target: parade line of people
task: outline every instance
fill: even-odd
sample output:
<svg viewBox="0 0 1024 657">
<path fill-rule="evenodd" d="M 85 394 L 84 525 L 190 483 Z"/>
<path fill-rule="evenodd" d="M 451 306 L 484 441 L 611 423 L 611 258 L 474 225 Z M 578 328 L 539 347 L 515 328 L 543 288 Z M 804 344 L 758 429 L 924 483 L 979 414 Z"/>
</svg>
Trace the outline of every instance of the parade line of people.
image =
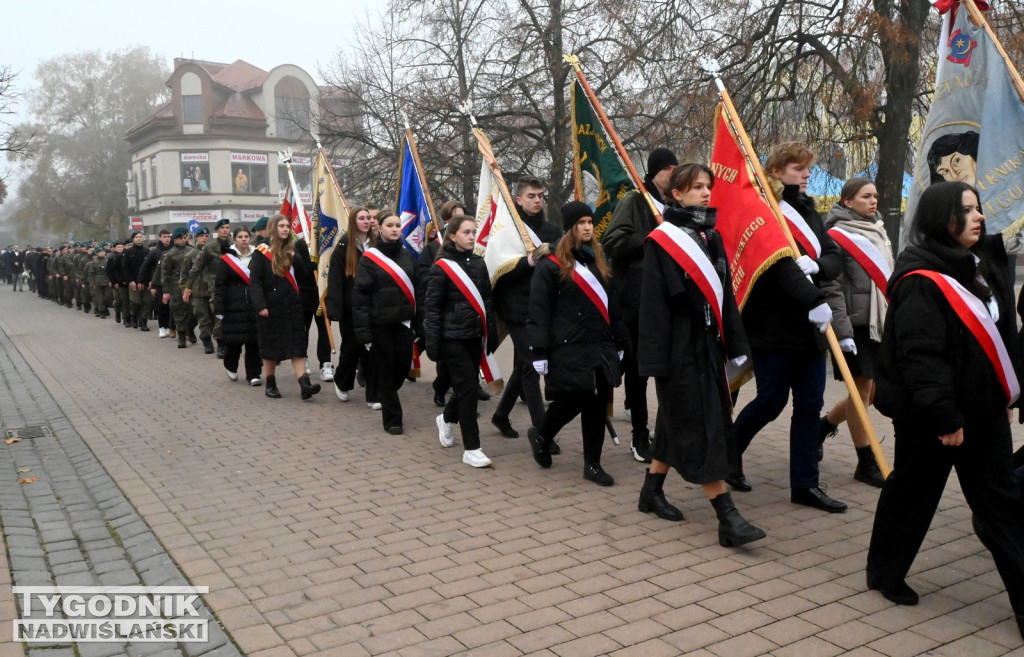
<svg viewBox="0 0 1024 657">
<path fill-rule="evenodd" d="M 353 207 L 331 259 L 324 308 L 342 334 L 337 367 L 333 367 L 309 250 L 282 214 L 259 220 L 249 229 L 221 221 L 190 238 L 184 227 L 162 233 L 148 249 L 137 231 L 125 244 L 67 245 L 55 250 L 7 250 L 0 261 L 14 291 L 23 280 L 43 298 L 103 318 L 113 313 L 123 327 L 146 332 L 155 317 L 160 338 L 176 339 L 178 348 L 201 342 L 206 353 L 217 353 L 229 379 L 263 387 L 267 398 L 283 397 L 276 367 L 288 361 L 303 401 L 322 392 L 307 366 L 308 335 L 315 322 L 321 383 L 329 384 L 339 402 L 353 402 L 357 379 L 365 378 L 365 404 L 381 414 L 383 431 L 396 436 L 404 433 L 401 395 L 416 350 L 438 365 L 433 388 L 438 442 L 449 449 L 461 435 L 464 463 L 477 469 L 493 464 L 483 450 L 478 415 L 480 373 L 506 331 L 514 349 L 514 369 L 489 422 L 505 438 L 517 438 L 509 413 L 519 399 L 529 408 L 527 443 L 537 466 L 551 469 L 565 425 L 580 416 L 584 479 L 605 487 L 616 483 L 601 462 L 610 392 L 624 382 L 634 460 L 648 464 L 637 509 L 677 523 L 685 516 L 666 496 L 666 477 L 672 468 L 687 482 L 700 485 L 718 517 L 721 546 L 743 546 L 767 535 L 741 516 L 730 491 L 753 491 L 741 458 L 753 439 L 792 402 L 789 436 L 791 502 L 832 513 L 846 512 L 847 504 L 828 496 L 818 478 L 824 443 L 846 421 L 857 453 L 856 481 L 881 489 L 868 556 L 865 584 L 896 604 L 917 605 L 918 595 L 905 580 L 930 524 L 951 469 L 955 467 L 981 542 L 991 551 L 1024 637 L 1024 512 L 1009 427 L 1020 390 L 1021 343 L 1013 294 L 1014 272 L 999 235 L 987 236 L 976 190 L 961 182 L 938 182 L 923 192 L 906 248 L 895 261 L 877 209 L 878 192 L 869 180 L 850 179 L 824 220 L 805 191 L 815 156 L 804 144 L 788 141 L 771 150 L 764 165 L 784 213 L 807 233 L 797 258 L 781 258 L 761 274 L 741 313 L 733 297 L 729 261 L 711 204 L 715 175 L 705 164 L 679 164 L 673 152 L 660 147 L 649 154 L 645 190 L 664 220 L 659 223 L 644 195 L 634 190 L 619 201 L 607 231 L 597 238 L 592 207 L 577 200 L 562 206 L 558 222 L 546 215 L 544 182 L 521 177 L 514 188 L 518 216 L 541 243 L 493 281 L 476 247 L 476 221 L 459 201 L 441 207 L 442 229 L 418 256 L 403 245 L 401 218 L 372 207 Z M 862 401 L 893 420 L 896 464 L 888 478 L 883 477 L 848 397 L 822 415 L 826 379 L 825 330 L 833 325 Z M 736 414 L 725 367 L 752 364 L 757 392 Z M 647 403 L 647 381 L 653 377 L 657 399 L 653 433 Z"/>
</svg>

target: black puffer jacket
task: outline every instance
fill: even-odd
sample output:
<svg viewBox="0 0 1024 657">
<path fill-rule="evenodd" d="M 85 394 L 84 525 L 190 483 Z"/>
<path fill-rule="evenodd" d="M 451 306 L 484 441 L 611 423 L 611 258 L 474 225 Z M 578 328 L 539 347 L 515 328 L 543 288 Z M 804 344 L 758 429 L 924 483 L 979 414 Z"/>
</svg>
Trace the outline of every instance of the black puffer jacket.
<svg viewBox="0 0 1024 657">
<path fill-rule="evenodd" d="M 328 283 L 327 292 L 324 300 L 328 318 L 332 321 L 341 323 L 343 327 L 352 325 L 352 310 L 354 277 L 346 276 L 347 255 L 349 240 L 347 233 L 340 239 L 332 253 L 328 275 Z M 362 250 L 357 250 L 356 255 L 357 261 L 362 257 Z"/>
<path fill-rule="evenodd" d="M 148 249 L 141 245 L 134 245 L 125 250 L 121 260 L 122 276 L 125 282 L 138 281 L 140 271 L 149 253 Z"/>
<path fill-rule="evenodd" d="M 842 255 L 838 247 L 826 232 L 821 218 L 814 207 L 813 199 L 801 193 L 797 185 L 786 185 L 781 198 L 787 201 L 799 212 L 818 238 L 822 251 L 816 262 L 821 270 L 809 281 L 792 258 L 783 258 L 770 267 L 758 280 L 749 296 L 742 312 L 743 322 L 751 348 L 790 351 L 823 351 L 826 345 L 825 338 L 808 319 L 808 312 L 815 307 L 826 302 L 826 292 L 817 284 L 835 279 L 842 269 Z"/>
<path fill-rule="evenodd" d="M 571 279 L 563 279 L 561 268 L 549 257 L 545 257 L 536 265 L 531 287 L 528 329 L 533 360 L 547 359 L 549 363 L 545 389 L 547 393 L 552 393 L 596 390 L 594 372 L 599 369 L 604 371 L 607 382 L 614 387 L 619 384 L 621 373 L 617 351 L 624 350 L 627 341 L 625 328 L 609 282 L 603 279 L 594 263 L 594 255 L 581 250 L 575 250 L 574 254 L 578 262 L 589 269 L 605 289 L 609 305 L 609 323 L 579 285 Z"/>
<path fill-rule="evenodd" d="M 163 254 L 171 247 L 165 247 L 162 242 L 157 242 L 157 246 L 151 250 L 147 250 L 147 255 L 135 281 L 147 288 L 152 283 L 154 288 L 161 289 L 162 287 L 160 277 L 154 277 L 154 273 L 159 265 Z"/>
<path fill-rule="evenodd" d="M 524 255 L 511 271 L 507 272 L 496 282 L 494 290 L 495 306 L 498 314 L 505 324 L 525 325 L 529 317 L 529 304 L 531 281 L 534 270 L 529 264 L 528 259 Z M 562 232 L 553 224 L 545 220 L 543 212 L 535 215 L 528 215 L 517 203 L 516 210 L 524 223 L 529 226 L 543 243 L 550 243 L 558 240 Z"/>
<path fill-rule="evenodd" d="M 440 356 L 441 341 L 446 340 L 465 340 L 482 337 L 483 333 L 480 318 L 465 296 L 436 262 L 429 271 L 423 283 L 426 287 L 423 312 L 423 327 L 428 357 L 437 362 Z M 466 252 L 457 250 L 453 245 L 446 245 L 439 254 L 438 261 L 444 259 L 467 272 L 482 297 L 487 318 L 488 353 L 493 353 L 498 344 L 497 328 L 489 277 L 483 258 L 470 251 Z"/>
<path fill-rule="evenodd" d="M 230 344 L 242 344 L 257 340 L 256 325 L 256 312 L 251 305 L 248 282 L 225 260 L 231 258 L 238 264 L 247 269 L 248 263 L 242 260 L 234 246 L 228 248 L 215 265 L 214 309 L 215 315 L 223 317 L 221 324 L 222 328 L 223 342 Z"/>
<path fill-rule="evenodd" d="M 970 423 L 984 423 L 1004 417 L 1007 400 L 990 361 L 977 340 L 959 318 L 935 283 L 922 276 L 904 276 L 912 270 L 924 269 L 951 276 L 970 291 L 975 292 L 974 282 L 978 269 L 970 252 L 927 240 L 921 244 L 907 247 L 899 256 L 887 290 L 890 300 L 878 360 L 875 405 L 883 414 L 897 420 L 913 420 L 937 436 L 952 433 Z M 998 328 L 1018 378 L 1022 371 L 1013 300 L 1013 289 L 1005 274 L 1006 253 L 999 235 L 986 237 L 978 249 L 985 257 L 987 282 L 999 306 Z"/>
<path fill-rule="evenodd" d="M 352 311 L 356 338 L 359 344 L 367 344 L 373 341 L 374 330 L 380 326 L 390 326 L 414 319 L 415 310 L 413 305 L 388 271 L 364 255 L 358 263 L 353 289 L 353 306 Z M 408 276 L 414 287 L 411 291 L 415 297 L 415 259 L 410 251 L 404 248 L 401 240 L 389 243 L 380 239 L 376 249 L 393 262 Z"/>
<path fill-rule="evenodd" d="M 643 276 L 644 243 L 651 230 L 657 227 L 656 219 L 644 195 L 635 190 L 626 194 L 616 205 L 611 223 L 600 239 L 612 269 L 613 275 L 612 285 L 618 297 L 626 321 L 638 321 L 640 310 L 640 292 Z M 644 182 L 645 188 L 657 202 L 665 204 L 649 173 Z"/>
</svg>

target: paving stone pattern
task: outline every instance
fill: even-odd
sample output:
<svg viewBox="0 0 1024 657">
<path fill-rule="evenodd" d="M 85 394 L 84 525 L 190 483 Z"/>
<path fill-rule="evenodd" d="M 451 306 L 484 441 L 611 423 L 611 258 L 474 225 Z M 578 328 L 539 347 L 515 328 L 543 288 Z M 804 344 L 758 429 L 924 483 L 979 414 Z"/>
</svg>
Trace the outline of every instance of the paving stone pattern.
<svg viewBox="0 0 1024 657">
<path fill-rule="evenodd" d="M 644 467 L 631 459 L 626 446 L 606 445 L 603 463 L 617 484 L 603 489 L 583 480 L 578 421 L 565 428 L 553 469 L 544 471 L 534 465 L 525 438 L 505 440 L 487 423 L 495 402 L 481 403 L 483 448 L 496 467 L 478 471 L 462 464 L 460 448 L 442 449 L 437 440 L 430 386 L 424 382 L 404 386 L 405 436 L 388 436 L 357 388 L 350 403 L 337 402 L 329 388 L 309 402 L 300 402 L 297 384 L 279 369 L 283 400 L 267 400 L 261 389 L 230 382 L 213 356 L 122 327 L 5 289 L 0 291 L 3 426 L 49 425 L 56 437 L 0 446 L 0 511 L 7 547 L 0 579 L 13 573 L 14 583 L 73 580 L 166 582 L 183 576 L 191 585 L 211 587 L 205 601 L 234 643 L 221 645 L 254 657 L 400 655 L 583 656 L 794 656 L 1024 655 L 1007 599 L 991 559 L 971 531 L 969 510 L 953 477 L 909 580 L 923 596 L 919 607 L 897 607 L 864 588 L 864 563 L 878 491 L 851 479 L 856 459 L 845 428 L 828 443 L 821 475 L 831 495 L 851 505 L 847 514 L 831 515 L 789 504 L 786 421 L 775 422 L 756 439 L 744 459 L 755 492 L 733 495 L 742 512 L 770 535 L 748 550 L 718 547 L 714 513 L 699 489 L 670 474 L 665 492 L 687 514 L 685 523 L 669 523 L 635 510 Z M 23 645 L 12 643 L 4 622 L 0 627 L 0 657 L 23 654 Z M 0 581 L 0 622 L 16 613 L 7 583 Z M 39 483 L 15 484 L 19 467 L 39 468 Z M 891 428 L 876 414 L 876 424 L 891 458 Z M 525 435 L 528 414 L 520 404 L 511 421 Z M 33 650 L 33 655 L 71 655 L 71 649 Z M 827 404 L 844 393 L 830 380 Z M 506 345 L 498 357 L 506 371 L 512 354 Z M 434 375 L 429 361 L 423 361 L 426 381 Z M 628 424 L 615 420 L 619 433 L 628 436 Z"/>
</svg>

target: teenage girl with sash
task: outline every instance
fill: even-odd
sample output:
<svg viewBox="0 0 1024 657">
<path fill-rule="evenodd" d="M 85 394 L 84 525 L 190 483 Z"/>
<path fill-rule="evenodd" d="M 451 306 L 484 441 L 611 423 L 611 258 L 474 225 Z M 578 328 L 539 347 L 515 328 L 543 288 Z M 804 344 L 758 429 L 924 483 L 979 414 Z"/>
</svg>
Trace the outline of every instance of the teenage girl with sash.
<svg viewBox="0 0 1024 657">
<path fill-rule="evenodd" d="M 904 582 L 934 515 L 951 468 L 955 467 L 963 493 L 973 513 L 979 538 L 991 552 L 1024 637 L 1024 522 L 1020 508 L 1020 489 L 1012 471 L 1012 449 L 1008 407 L 1017 406 L 1021 366 L 1014 311 L 1012 278 L 1006 272 L 1007 257 L 999 234 L 987 238 L 977 192 L 964 182 L 937 182 L 922 193 L 907 247 L 899 256 L 888 289 L 889 305 L 877 365 L 875 406 L 893 421 L 895 436 L 895 468 L 885 482 L 879 498 L 867 560 L 867 585 L 897 604 L 917 605 L 919 595 Z"/>
<path fill-rule="evenodd" d="M 627 341 L 626 328 L 611 300 L 610 273 L 599 242 L 594 237 L 593 211 L 587 204 L 575 201 L 564 205 L 561 211 L 565 233 L 551 249 L 555 252 L 537 262 L 531 284 L 528 329 L 534 369 L 545 378 L 545 395 L 550 402 L 540 426 L 529 428 L 528 436 L 534 458 L 541 467 L 551 467 L 551 444 L 560 430 L 579 414 L 581 419 L 584 464 L 583 477 L 602 486 L 612 486 L 615 480 L 600 465 L 610 391 L 621 381 L 620 361 Z"/>
<path fill-rule="evenodd" d="M 671 466 L 688 482 L 701 485 L 719 518 L 719 541 L 722 546 L 742 545 L 766 537 L 763 531 L 747 522 L 737 511 L 724 480 L 736 465 L 737 457 L 731 415 L 732 407 L 725 367 L 727 358 L 742 366 L 748 357 L 748 345 L 732 289 L 728 259 L 716 228 L 716 209 L 709 207 L 714 176 L 710 168 L 701 164 L 685 164 L 675 169 L 670 180 L 670 204 L 665 207 L 662 224 L 649 234 L 645 250 L 640 308 L 638 367 L 641 375 L 654 378 L 659 399 L 651 462 L 638 503 L 639 511 L 653 512 L 662 518 L 680 522 L 685 516 L 664 497 L 663 484 Z"/>
<path fill-rule="evenodd" d="M 416 314 L 414 281 L 415 258 L 403 245 L 401 219 L 392 213 L 381 218 L 377 245 L 365 251 L 358 264 L 353 289 L 353 307 L 354 333 L 357 343 L 362 345 L 370 352 L 369 365 L 374 371 L 384 428 L 390 435 L 403 434 L 403 413 L 398 391 L 404 382 L 409 369 L 414 338 L 412 322 Z"/>
<path fill-rule="evenodd" d="M 892 252 L 877 205 L 878 196 L 875 184 L 863 178 L 853 178 L 844 184 L 840 197 L 823 221 L 829 234 L 842 252 L 843 266 L 837 278 L 825 284 L 833 314 L 832 324 L 864 406 L 869 407 L 873 400 L 875 363 L 888 303 L 885 292 L 893 266 Z M 854 475 L 855 480 L 880 488 L 884 479 L 872 453 L 866 432 L 849 399 L 845 398 L 837 403 L 819 422 L 819 443 L 835 435 L 839 425 L 847 419 L 858 460 Z M 833 373 L 836 380 L 843 379 L 833 354 Z"/>
<path fill-rule="evenodd" d="M 234 230 L 234 244 L 227 249 L 217 264 L 214 295 L 214 313 L 221 319 L 222 341 L 225 347 L 224 365 L 229 380 L 238 381 L 237 369 L 243 346 L 245 350 L 244 365 L 245 382 L 252 386 L 261 386 L 260 373 L 261 362 L 258 345 L 256 315 L 250 302 L 249 286 L 250 280 L 249 264 L 255 250 L 250 246 L 251 234 L 245 227 Z"/>
<path fill-rule="evenodd" d="M 424 335 L 428 357 L 435 362 L 446 361 L 453 391 L 444 408 L 444 412 L 436 417 L 440 443 L 445 449 L 454 445 L 454 428 L 457 423 L 461 429 L 464 449 L 463 463 L 478 468 L 490 466 L 492 462 L 481 449 L 477 416 L 478 372 L 484 355 L 493 353 L 498 343 L 497 328 L 488 271 L 482 257 L 473 252 L 476 235 L 475 218 L 458 214 L 448 222 L 442 247 L 437 259 L 426 276 L 423 316 Z"/>
</svg>

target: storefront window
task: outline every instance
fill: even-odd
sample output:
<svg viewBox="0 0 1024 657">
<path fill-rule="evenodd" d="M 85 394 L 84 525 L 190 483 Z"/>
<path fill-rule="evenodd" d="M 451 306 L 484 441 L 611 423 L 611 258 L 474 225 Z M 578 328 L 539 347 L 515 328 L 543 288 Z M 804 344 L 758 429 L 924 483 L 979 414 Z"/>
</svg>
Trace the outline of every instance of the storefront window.
<svg viewBox="0 0 1024 657">
<path fill-rule="evenodd" d="M 181 187 L 182 193 L 210 193 L 209 178 L 210 174 L 209 167 L 209 154 L 205 152 L 184 152 L 180 154 L 181 164 Z"/>
<path fill-rule="evenodd" d="M 232 191 L 242 194 L 247 193 L 265 194 L 269 193 L 268 157 L 266 153 L 238 153 L 232 152 L 230 156 L 232 171 Z"/>
</svg>

